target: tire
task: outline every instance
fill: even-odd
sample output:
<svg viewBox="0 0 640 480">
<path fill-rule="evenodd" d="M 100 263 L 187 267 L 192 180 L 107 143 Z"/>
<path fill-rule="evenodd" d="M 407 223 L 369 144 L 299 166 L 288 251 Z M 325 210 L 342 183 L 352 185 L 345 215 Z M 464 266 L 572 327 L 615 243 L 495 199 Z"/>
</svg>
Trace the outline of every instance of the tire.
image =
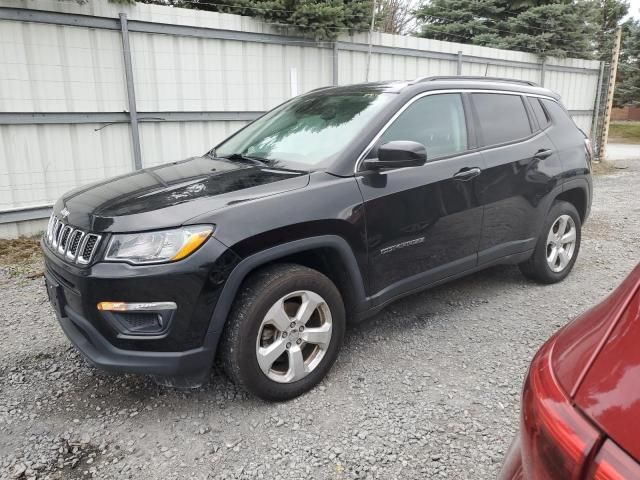
<svg viewBox="0 0 640 480">
<path fill-rule="evenodd" d="M 533 255 L 525 262 L 519 264 L 520 269 L 524 276 L 540 283 L 549 284 L 560 282 L 570 273 L 578 256 L 581 240 L 581 219 L 575 207 L 570 203 L 563 201 L 556 201 L 550 209 L 539 237 Z M 560 237 L 567 239 L 571 238 L 570 227 L 575 231 L 573 244 L 561 242 Z M 563 218 L 565 222 L 565 234 L 561 235 L 554 230 L 561 228 Z M 556 254 L 554 261 L 554 249 L 559 252 L 563 252 L 568 256 L 568 260 L 560 253 Z"/>
<path fill-rule="evenodd" d="M 343 342 L 346 325 L 345 310 L 342 298 L 335 285 L 323 274 L 315 270 L 295 264 L 282 264 L 266 267 L 252 274 L 240 289 L 229 316 L 223 333 L 220 350 L 221 361 L 226 374 L 236 384 L 262 399 L 270 401 L 283 401 L 292 399 L 311 389 L 323 379 L 334 363 Z M 319 339 L 324 343 L 312 343 Z"/>
</svg>

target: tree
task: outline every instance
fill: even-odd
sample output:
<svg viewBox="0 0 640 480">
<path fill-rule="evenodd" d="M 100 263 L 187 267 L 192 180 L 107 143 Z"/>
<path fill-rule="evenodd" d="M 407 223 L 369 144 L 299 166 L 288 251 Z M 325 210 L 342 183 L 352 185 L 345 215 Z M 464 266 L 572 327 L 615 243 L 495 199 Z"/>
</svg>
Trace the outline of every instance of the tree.
<svg viewBox="0 0 640 480">
<path fill-rule="evenodd" d="M 417 18 L 423 23 L 419 35 L 424 37 L 503 48 L 520 50 L 538 54 L 543 57 L 552 55 L 562 57 L 568 56 L 590 58 L 593 52 L 592 42 L 595 28 L 593 13 L 596 5 L 593 1 L 573 0 L 506 1 L 502 0 L 432 0 L 419 8 L 416 12 Z M 620 3 L 615 0 L 607 1 Z"/>
<path fill-rule="evenodd" d="M 202 10 L 222 12 L 257 17 L 268 23 L 283 27 L 292 27 L 319 40 L 328 40 L 333 39 L 341 33 L 369 30 L 373 0 L 323 0 L 319 1 L 311 0 L 138 0 L 145 3 L 150 3 Z"/>
<path fill-rule="evenodd" d="M 379 32 L 394 34 L 405 34 L 413 27 L 415 20 L 413 13 L 414 6 L 412 0 L 378 0 L 376 10 L 376 28 Z"/>
<path fill-rule="evenodd" d="M 614 42 L 616 29 L 627 14 L 629 10 L 629 3 L 624 0 L 594 0 L 594 13 L 593 20 L 597 27 L 595 36 L 596 50 L 596 55 L 599 60 L 610 61 Z"/>
<path fill-rule="evenodd" d="M 474 43 L 473 39 L 480 35 L 494 35 L 494 29 L 500 26 L 505 13 L 504 9 L 496 0 L 433 0 L 419 7 L 415 12 L 416 18 L 421 24 L 421 28 L 417 35 L 424 37 L 461 43 Z"/>
<path fill-rule="evenodd" d="M 575 2 L 559 2 L 536 6 L 527 9 L 513 17 L 509 18 L 506 24 L 506 29 L 509 34 L 503 37 L 504 46 L 509 49 L 514 49 L 536 53 L 542 57 L 550 56 L 590 58 L 593 54 L 592 38 L 595 32 L 595 25 L 591 20 L 593 13 L 593 6 L 589 3 L 582 1 Z"/>
<path fill-rule="evenodd" d="M 640 22 L 632 19 L 623 24 L 623 41 L 617 74 L 615 94 L 614 95 L 614 104 L 617 106 L 634 103 L 640 103 Z"/>
</svg>

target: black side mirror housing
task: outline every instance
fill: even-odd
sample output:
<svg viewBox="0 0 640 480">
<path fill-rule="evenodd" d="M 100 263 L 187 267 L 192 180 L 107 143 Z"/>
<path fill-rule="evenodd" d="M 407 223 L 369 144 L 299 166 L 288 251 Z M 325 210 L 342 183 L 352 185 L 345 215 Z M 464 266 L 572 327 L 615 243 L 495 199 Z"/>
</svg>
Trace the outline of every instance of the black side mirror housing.
<svg viewBox="0 0 640 480">
<path fill-rule="evenodd" d="M 378 149 L 378 159 L 366 159 L 363 164 L 367 170 L 378 170 L 388 168 L 401 168 L 425 165 L 427 158 L 425 146 L 420 143 L 412 141 L 392 141 L 382 145 Z"/>
</svg>

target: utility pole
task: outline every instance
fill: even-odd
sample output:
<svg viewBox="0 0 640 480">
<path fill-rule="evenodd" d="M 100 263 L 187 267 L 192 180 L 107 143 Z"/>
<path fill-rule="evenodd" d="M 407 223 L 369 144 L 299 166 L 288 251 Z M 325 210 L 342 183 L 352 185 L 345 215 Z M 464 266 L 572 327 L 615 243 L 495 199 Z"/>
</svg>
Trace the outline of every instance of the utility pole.
<svg viewBox="0 0 640 480">
<path fill-rule="evenodd" d="M 372 49 L 372 37 L 374 29 L 375 20 L 376 12 L 376 0 L 372 0 L 372 13 L 370 29 L 369 34 L 369 39 L 368 52 L 366 70 L 365 81 L 368 82 L 369 80 L 370 65 L 371 61 Z"/>
<path fill-rule="evenodd" d="M 606 147 L 608 139 L 611 113 L 614 95 L 616 78 L 620 51 L 622 30 L 620 26 L 616 30 L 616 37 L 611 59 L 608 92 L 604 114 L 604 119 L 600 144 L 599 160 L 602 161 L 606 160 Z"/>
</svg>

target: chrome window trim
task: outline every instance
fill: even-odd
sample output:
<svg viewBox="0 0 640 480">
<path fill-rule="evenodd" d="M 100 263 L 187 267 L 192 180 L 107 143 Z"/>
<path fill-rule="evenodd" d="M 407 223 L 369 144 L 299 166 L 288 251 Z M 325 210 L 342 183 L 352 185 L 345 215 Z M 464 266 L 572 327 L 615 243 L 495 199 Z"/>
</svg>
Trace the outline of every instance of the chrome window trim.
<svg viewBox="0 0 640 480">
<path fill-rule="evenodd" d="M 462 88 L 452 89 L 433 90 L 420 93 L 409 99 L 392 117 L 378 132 L 371 141 L 360 154 L 355 164 L 354 170 L 354 174 L 358 173 L 360 165 L 368 153 L 375 145 L 380 138 L 397 118 L 411 105 L 416 101 L 427 96 L 439 94 L 445 94 L 456 93 L 460 94 L 469 93 L 487 93 L 504 94 L 521 96 L 530 96 L 547 99 L 559 103 L 556 99 L 548 95 L 523 92 L 519 92 L 508 90 L 486 89 Z M 487 146 L 475 149 L 469 149 L 455 154 L 455 156 L 462 155 L 479 150 L 487 150 L 493 148 L 498 148 L 506 144 L 492 146 Z"/>
</svg>

